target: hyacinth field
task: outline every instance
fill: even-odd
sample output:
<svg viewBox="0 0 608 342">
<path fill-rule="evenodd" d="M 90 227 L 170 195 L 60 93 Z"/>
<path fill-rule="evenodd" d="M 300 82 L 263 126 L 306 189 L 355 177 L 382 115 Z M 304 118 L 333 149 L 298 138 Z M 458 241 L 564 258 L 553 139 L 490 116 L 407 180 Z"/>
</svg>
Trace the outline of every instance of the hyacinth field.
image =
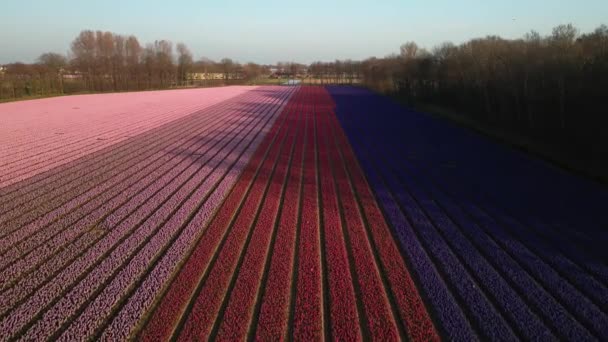
<svg viewBox="0 0 608 342">
<path fill-rule="evenodd" d="M 381 96 L 357 87 L 242 86 L 235 87 L 74 96 L 0 104 L 0 341 L 233 340 L 459 340 L 604 340 L 608 336 L 607 193 L 605 189 L 444 121 L 405 108 Z"/>
<path fill-rule="evenodd" d="M 608 191 L 596 184 L 577 178 L 540 161 L 492 142 L 478 135 L 428 115 L 405 109 L 389 100 L 362 89 L 330 87 L 329 91 L 338 105 L 336 112 L 381 207 L 398 240 L 406 260 L 437 326 L 444 332 L 446 339 L 461 340 L 563 340 L 577 341 L 605 340 L 608 335 L 608 255 L 605 247 L 608 242 Z"/>
</svg>

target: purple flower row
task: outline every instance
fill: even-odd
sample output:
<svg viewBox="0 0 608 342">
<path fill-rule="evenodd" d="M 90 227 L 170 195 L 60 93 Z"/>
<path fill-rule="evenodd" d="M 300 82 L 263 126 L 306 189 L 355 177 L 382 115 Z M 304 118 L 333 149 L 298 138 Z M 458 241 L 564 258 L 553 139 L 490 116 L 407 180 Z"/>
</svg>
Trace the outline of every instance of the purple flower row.
<svg viewBox="0 0 608 342">
<path fill-rule="evenodd" d="M 519 170 L 500 170 L 491 162 L 509 160 L 507 153 L 479 137 L 466 135 L 448 124 L 402 108 L 366 91 L 349 88 L 330 88 L 336 98 L 338 114 L 374 190 L 403 247 L 404 252 L 420 282 L 420 286 L 448 338 L 462 340 L 484 339 L 593 340 L 608 335 L 606 267 L 593 252 L 577 247 L 580 242 L 567 232 L 557 233 L 556 227 L 542 222 L 566 222 L 552 196 L 565 204 L 562 194 L 552 195 L 548 190 L 558 182 L 542 189 L 538 184 L 518 183 L 534 176 L 519 174 Z M 527 173 L 537 172 L 547 178 L 562 177 L 543 165 L 520 160 Z M 527 200 L 521 187 L 543 190 L 547 205 Z M 595 233 L 581 222 L 571 228 L 585 238 Z M 519 196 L 511 198 L 503 183 L 518 189 Z M 552 207 L 554 218 L 535 219 Z M 578 184 L 576 179 L 564 179 L 559 185 Z M 518 168 L 520 164 L 509 162 L 498 168 Z M 528 214 L 517 207 L 526 202 Z M 569 210 L 581 212 L 585 210 L 571 206 Z"/>
</svg>

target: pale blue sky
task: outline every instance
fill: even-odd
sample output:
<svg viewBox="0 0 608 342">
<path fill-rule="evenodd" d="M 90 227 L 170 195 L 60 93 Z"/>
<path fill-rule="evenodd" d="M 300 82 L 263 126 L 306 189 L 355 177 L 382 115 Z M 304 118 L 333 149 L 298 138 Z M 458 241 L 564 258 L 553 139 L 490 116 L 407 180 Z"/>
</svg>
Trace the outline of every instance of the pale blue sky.
<svg viewBox="0 0 608 342">
<path fill-rule="evenodd" d="M 559 23 L 572 23 L 585 33 L 604 23 L 608 24 L 608 0 L 581 0 L 575 1 L 553 0 L 393 0 L 361 1 L 357 0 L 243 1 L 232 0 L 216 1 L 194 0 L 190 1 L 122 0 L 80 1 L 64 0 L 1 0 L 0 5 L 0 64 L 19 60 L 31 63 L 42 52 L 51 51 L 66 53 L 74 37 L 83 29 L 106 30 L 123 34 L 134 34 L 144 43 L 160 39 L 186 43 L 197 58 L 205 56 L 216 60 L 227 56 L 242 62 L 273 63 L 280 60 L 306 62 L 344 58 L 360 59 L 371 56 L 383 56 L 397 51 L 402 42 L 413 40 L 427 48 L 444 41 L 461 42 L 470 38 L 494 34 L 509 38 L 519 37 L 533 28 L 545 35 Z"/>
</svg>

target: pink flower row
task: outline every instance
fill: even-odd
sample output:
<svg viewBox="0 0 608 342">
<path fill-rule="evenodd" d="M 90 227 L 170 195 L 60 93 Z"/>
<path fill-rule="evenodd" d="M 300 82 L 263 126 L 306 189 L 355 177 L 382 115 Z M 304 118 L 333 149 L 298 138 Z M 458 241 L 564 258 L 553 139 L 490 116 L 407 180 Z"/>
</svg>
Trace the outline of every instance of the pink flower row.
<svg viewBox="0 0 608 342">
<path fill-rule="evenodd" d="M 58 222 L 47 229 L 43 229 L 36 220 L 33 228 L 37 233 L 30 237 L 21 244 L 17 245 L 14 250 L 10 250 L 4 257 L 7 261 L 17 259 L 18 255 L 10 259 L 11 253 L 15 250 L 22 253 L 30 251 L 26 258 L 20 259 L 18 263 L 5 270 L 13 273 L 3 274 L 5 279 L 14 276 L 14 272 L 24 273 L 29 268 L 39 269 L 38 262 L 43 261 L 64 245 L 84 234 L 86 238 L 93 234 L 86 234 L 89 228 L 99 220 L 104 219 L 99 225 L 107 227 L 113 227 L 117 225 L 120 218 L 126 217 L 130 211 L 134 210 L 150 196 L 151 189 L 162 189 L 167 182 L 173 179 L 189 165 L 193 164 L 192 160 L 183 156 L 181 161 L 175 154 L 168 153 L 165 157 L 174 159 L 174 163 L 162 159 L 156 170 L 144 168 L 136 174 L 130 185 L 119 187 L 114 187 L 109 191 L 71 212 L 72 208 L 59 207 L 56 211 L 69 212 L 69 215 L 65 216 Z M 202 144 L 205 140 L 198 139 L 189 149 L 190 153 L 198 152 L 203 154 L 211 149 Z M 21 228 L 18 232 L 25 230 Z"/>
<path fill-rule="evenodd" d="M 129 196 L 134 189 L 126 189 L 119 197 L 115 197 L 115 201 L 106 202 L 91 214 L 85 216 L 74 226 L 67 230 L 66 234 L 70 233 L 75 234 L 89 227 L 95 223 L 96 217 L 103 217 L 108 211 L 115 210 L 120 203 L 134 209 L 139 209 L 129 215 L 129 211 L 123 212 L 120 218 L 124 219 L 119 226 L 108 224 L 108 216 L 98 225 L 108 233 L 104 238 L 97 242 L 94 248 L 77 260 L 76 264 L 85 262 L 75 269 L 77 270 L 86 269 L 86 266 L 93 265 L 97 258 L 103 255 L 107 251 L 125 238 L 125 234 L 129 233 L 132 234 L 134 230 L 133 227 L 155 207 L 141 207 L 146 201 L 160 201 L 172 191 L 180 186 L 186 178 L 192 174 L 192 169 L 189 174 L 185 174 L 186 168 L 195 164 L 185 158 L 180 163 L 172 165 L 175 167 L 167 169 L 168 172 L 150 184 L 135 196 Z M 65 234 L 50 242 L 61 243 L 65 243 L 71 241 Z M 136 240 L 140 237 L 136 234 L 131 236 Z M 124 203 L 125 197 L 130 197 L 128 202 Z M 147 178 L 153 178 L 155 174 L 150 174 Z M 56 267 L 56 265 L 49 263 L 49 267 Z M 151 183 L 143 181 L 142 184 Z M 39 247 L 36 251 L 43 250 Z M 175 178 L 181 175 L 183 178 Z M 74 252 L 79 252 L 73 248 Z M 34 295 L 39 295 L 40 291 Z M 69 268 L 73 266 L 72 263 Z"/>
<path fill-rule="evenodd" d="M 150 260 L 173 255 L 170 251 L 177 249 L 178 254 L 183 252 L 183 248 L 173 247 L 163 254 L 172 241 L 186 243 L 191 242 L 187 235 L 178 235 L 180 226 L 189 216 L 198 201 L 205 196 L 209 196 L 203 207 L 202 213 L 211 213 L 239 173 L 239 169 L 248 157 L 247 152 L 237 159 L 247 145 L 252 146 L 252 132 L 256 132 L 255 125 L 267 124 L 274 114 L 267 110 L 273 106 L 267 106 L 264 116 L 245 115 L 244 111 L 234 113 L 245 117 L 244 125 L 249 125 L 247 133 L 240 133 L 233 137 L 242 142 L 217 140 L 226 147 L 204 153 L 203 157 L 195 156 L 197 160 L 178 176 L 173 173 L 155 186 L 158 190 L 147 189 L 136 196 L 140 200 L 126 202 L 129 209 L 115 212 L 100 223 L 101 229 L 119 223 L 89 251 L 84 254 L 57 275 L 53 281 L 46 284 L 31 297 L 21 303 L 18 308 L 5 318 L 0 324 L 6 331 L 18 331 L 33 318 L 42 318 L 33 324 L 27 336 L 50 335 L 63 324 L 69 322 L 74 314 L 84 313 L 74 322 L 75 326 L 90 323 L 85 317 L 90 313 L 96 318 L 100 309 L 108 315 L 116 302 L 148 269 Z M 95 232 L 87 232 L 80 235 L 73 246 L 85 245 L 96 239 L 88 237 Z M 55 297 L 57 290 L 69 290 L 67 297 L 62 298 Z M 103 206 L 96 210 L 100 214 L 112 208 Z M 89 269 L 97 263 L 99 257 L 106 258 L 93 270 Z M 159 288 L 140 287 L 146 291 L 155 291 Z M 127 237 L 126 233 L 135 226 L 139 227 Z M 158 209 L 151 208 L 156 203 L 165 203 Z M 198 233 L 198 227 L 190 228 L 191 233 Z M 167 221 L 163 226 L 154 227 L 156 223 Z M 213 194 L 208 192 L 220 182 Z M 75 279 L 80 281 L 75 287 L 71 285 Z M 109 287 L 104 289 L 100 286 L 109 282 Z M 196 220 L 197 215 L 192 222 L 201 223 L 201 219 Z M 223 179 L 221 172 L 229 173 Z M 142 203 L 149 195 L 154 197 Z M 258 124 L 251 124 L 251 120 L 257 120 Z M 63 236 L 69 239 L 75 236 Z M 115 243 L 121 243 L 116 249 Z M 89 275 L 83 274 L 86 269 Z M 46 311 L 49 304 L 51 309 Z"/>
<path fill-rule="evenodd" d="M 0 114 L 3 118 L 3 125 L 0 129 L 0 169 L 0 187 L 10 184 L 62 164 L 150 129 L 205 108 L 250 90 L 253 87 L 226 87 L 228 88 L 197 89 L 156 92 L 145 92 L 125 94 L 110 94 L 75 96 L 11 103 L 0 105 Z"/>
<path fill-rule="evenodd" d="M 195 121 L 189 116 L 179 120 L 175 120 L 171 123 L 143 133 L 134 141 L 123 141 L 114 145 L 109 149 L 105 149 L 91 154 L 86 157 L 55 168 L 51 173 L 46 173 L 31 177 L 26 184 L 15 184 L 0 189 L 0 212 L 2 217 L 0 222 L 5 222 L 22 211 L 22 204 L 32 200 L 41 200 L 41 204 L 56 199 L 72 189 L 79 189 L 79 182 L 94 168 L 97 175 L 94 180 L 101 182 L 105 177 L 109 177 L 116 168 L 128 169 L 136 161 L 146 159 L 146 154 L 159 150 L 151 148 L 165 143 L 166 139 L 176 140 L 166 136 L 170 134 L 179 137 L 186 131 L 191 134 L 202 133 L 193 130 L 182 122 L 198 125 L 202 124 L 202 120 L 219 120 L 217 113 L 228 113 L 227 109 L 239 108 L 241 101 L 247 101 L 256 95 L 251 92 L 245 95 L 236 97 L 211 107 L 194 115 Z M 70 187 L 65 186 L 69 183 Z M 45 197 L 43 201 L 41 197 Z"/>
<path fill-rule="evenodd" d="M 107 206 L 111 198 L 115 203 L 123 203 L 119 200 L 125 200 L 126 195 L 138 193 L 147 182 L 139 181 L 141 177 L 130 180 L 137 190 L 125 191 L 120 191 L 130 186 L 111 182 L 98 182 L 103 174 L 94 170 L 89 177 L 96 181 L 90 187 L 90 191 L 85 191 L 83 195 L 76 196 L 71 200 L 67 197 L 67 202 L 63 203 L 57 198 L 54 202 L 57 208 L 27 225 L 18 229 L 16 233 L 5 237 L 3 243 L 7 242 L 6 246 L 14 246 L 14 249 L 22 253 L 32 250 L 38 247 L 36 237 L 43 238 L 55 235 L 47 230 L 41 228 L 51 222 L 58 217 L 77 208 L 77 210 L 61 220 L 67 224 L 83 217 L 93 222 L 100 216 L 88 215 L 91 211 L 101 203 Z M 156 165 L 161 165 L 163 170 L 171 166 L 167 160 L 177 158 L 179 153 L 194 148 L 207 140 L 198 138 L 203 132 L 216 130 L 223 125 L 228 125 L 230 121 L 239 120 L 238 117 L 231 116 L 230 110 L 221 116 L 213 125 L 207 126 L 208 122 L 198 123 L 199 129 L 192 131 L 190 139 L 195 143 L 185 147 L 181 145 L 174 145 L 173 150 L 166 151 L 161 144 L 157 149 L 157 153 L 150 158 L 143 160 L 138 164 L 134 164 L 127 170 L 132 172 L 145 169 L 144 164 L 157 159 Z M 25 242 L 31 242 L 29 249 L 15 243 L 26 237 L 30 238 Z M 2 264 L 7 263 L 13 259 L 5 257 Z M 28 236 L 29 231 L 38 232 L 32 237 Z M 101 214 L 107 212 L 112 213 L 111 209 L 101 210 Z M 119 198 L 112 198 L 118 189 Z M 129 172 L 119 173 L 120 178 Z M 90 200 L 101 194 L 102 195 L 93 201 Z M 79 184 L 78 189 L 83 188 L 83 184 Z M 150 177 L 150 170 L 146 173 Z M 62 238 L 60 241 L 69 241 Z M 111 190 L 104 193 L 107 188 Z M 111 162 L 114 164 L 119 162 Z"/>
</svg>

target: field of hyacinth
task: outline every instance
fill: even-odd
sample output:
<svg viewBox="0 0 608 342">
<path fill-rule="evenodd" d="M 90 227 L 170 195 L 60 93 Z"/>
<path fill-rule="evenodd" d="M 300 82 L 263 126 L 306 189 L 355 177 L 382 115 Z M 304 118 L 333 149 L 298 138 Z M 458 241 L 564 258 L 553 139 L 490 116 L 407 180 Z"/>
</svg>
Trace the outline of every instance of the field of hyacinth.
<svg viewBox="0 0 608 342">
<path fill-rule="evenodd" d="M 363 88 L 294 86 L 232 87 L 73 96 L 0 104 L 0 341 L 147 340 L 383 340 L 601 340 L 608 336 L 608 258 L 604 247 L 608 240 L 607 192 L 602 188 L 438 119 L 407 109 Z"/>
<path fill-rule="evenodd" d="M 388 222 L 392 227 L 427 307 L 433 314 L 435 326 L 450 340 L 563 340 L 578 341 L 605 340 L 608 335 L 608 255 L 605 248 L 608 238 L 608 191 L 600 185 L 574 176 L 534 158 L 491 141 L 486 138 L 440 119 L 405 108 L 385 98 L 363 89 L 330 86 L 329 91 L 337 104 L 336 112 Z"/>
</svg>

